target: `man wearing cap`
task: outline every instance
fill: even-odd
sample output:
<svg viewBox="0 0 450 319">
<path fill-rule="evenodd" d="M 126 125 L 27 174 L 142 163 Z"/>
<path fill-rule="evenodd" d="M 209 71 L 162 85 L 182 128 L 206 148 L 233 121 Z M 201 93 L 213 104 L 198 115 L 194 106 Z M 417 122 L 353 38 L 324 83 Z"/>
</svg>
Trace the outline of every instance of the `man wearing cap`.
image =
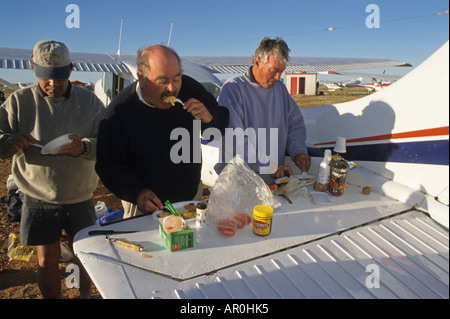
<svg viewBox="0 0 450 319">
<path fill-rule="evenodd" d="M 71 85 L 69 78 L 73 67 L 67 47 L 61 42 L 46 40 L 35 43 L 32 64 L 38 83 L 16 91 L 0 106 L 0 158 L 7 158 L 13 156 L 12 173 L 14 180 L 24 195 L 21 220 L 21 244 L 37 246 L 38 268 L 38 284 L 44 298 L 59 298 L 61 293 L 61 282 L 59 268 L 61 230 L 65 229 L 71 246 L 74 236 L 79 230 L 95 223 L 95 208 L 93 198 L 93 193 L 98 183 L 98 177 L 95 172 L 96 144 L 98 125 L 104 110 L 102 102 L 90 91 Z M 54 139 L 69 132 L 70 143 L 62 146 L 56 154 L 42 155 L 40 147 L 32 144 L 45 145 Z M 90 279 L 80 266 L 80 298 L 89 297 Z"/>
</svg>

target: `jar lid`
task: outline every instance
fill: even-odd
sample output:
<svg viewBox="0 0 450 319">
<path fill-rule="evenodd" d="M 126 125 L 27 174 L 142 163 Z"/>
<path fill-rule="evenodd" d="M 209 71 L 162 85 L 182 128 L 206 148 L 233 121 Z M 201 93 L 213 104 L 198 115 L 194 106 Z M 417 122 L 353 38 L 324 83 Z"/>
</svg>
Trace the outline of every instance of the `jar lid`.
<svg viewBox="0 0 450 319">
<path fill-rule="evenodd" d="M 268 218 L 272 217 L 273 213 L 273 209 L 271 206 L 265 205 L 256 205 L 254 208 L 254 209 L 253 213 L 259 217 L 264 218 Z"/>
<path fill-rule="evenodd" d="M 335 159 L 331 162 L 331 166 L 334 168 L 341 169 L 347 169 L 348 167 L 348 165 L 346 161 L 342 159 Z"/>
<path fill-rule="evenodd" d="M 201 202 L 199 203 L 198 203 L 196 207 L 199 209 L 203 209 L 202 210 L 207 208 L 207 204 L 205 202 Z"/>
</svg>

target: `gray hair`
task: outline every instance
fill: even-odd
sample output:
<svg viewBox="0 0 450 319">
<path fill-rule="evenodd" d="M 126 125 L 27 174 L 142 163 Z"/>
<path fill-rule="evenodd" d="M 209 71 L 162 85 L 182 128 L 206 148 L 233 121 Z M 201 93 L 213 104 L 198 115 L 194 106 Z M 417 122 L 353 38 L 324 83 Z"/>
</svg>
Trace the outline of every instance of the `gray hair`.
<svg viewBox="0 0 450 319">
<path fill-rule="evenodd" d="M 152 45 L 154 46 L 150 46 L 143 49 L 139 49 L 137 53 L 137 55 L 136 62 L 138 71 L 142 72 L 142 73 L 146 74 L 150 67 L 148 63 L 149 55 L 155 51 L 157 49 L 161 49 L 166 50 L 166 53 L 170 53 L 174 55 L 176 58 L 181 70 L 181 61 L 179 56 L 176 52 L 176 51 L 169 47 L 161 45 Z"/>
<path fill-rule="evenodd" d="M 282 63 L 285 63 L 289 61 L 289 54 L 290 50 L 286 43 L 283 39 L 278 37 L 274 39 L 270 39 L 266 37 L 264 37 L 261 42 L 259 47 L 255 50 L 255 57 L 260 58 L 263 64 L 267 63 L 269 57 L 273 54 L 277 55 Z"/>
</svg>

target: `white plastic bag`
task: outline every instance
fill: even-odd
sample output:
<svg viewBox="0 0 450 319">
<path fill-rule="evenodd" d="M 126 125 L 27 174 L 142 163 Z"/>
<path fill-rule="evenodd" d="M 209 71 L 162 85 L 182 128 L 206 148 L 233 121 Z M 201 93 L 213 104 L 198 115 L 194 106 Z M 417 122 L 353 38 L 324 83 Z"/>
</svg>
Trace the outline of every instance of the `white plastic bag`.
<svg viewBox="0 0 450 319">
<path fill-rule="evenodd" d="M 274 197 L 272 193 L 261 177 L 251 170 L 238 154 L 223 170 L 218 177 L 217 181 L 212 189 L 208 205 L 208 212 L 206 218 L 207 223 L 215 230 L 226 237 L 232 236 L 237 228 L 241 228 L 250 223 L 253 215 L 253 206 L 262 204 L 271 206 L 274 209 L 282 205 Z"/>
</svg>

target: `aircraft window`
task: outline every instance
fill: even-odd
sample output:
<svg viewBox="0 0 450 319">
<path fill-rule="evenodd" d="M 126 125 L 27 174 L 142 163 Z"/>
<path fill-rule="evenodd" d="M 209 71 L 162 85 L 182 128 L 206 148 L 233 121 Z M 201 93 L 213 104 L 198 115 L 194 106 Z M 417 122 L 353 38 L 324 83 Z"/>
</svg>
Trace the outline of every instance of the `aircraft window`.
<svg viewBox="0 0 450 319">
<path fill-rule="evenodd" d="M 209 93 L 210 93 L 217 99 L 219 95 L 221 89 L 217 84 L 209 82 L 204 82 L 202 83 L 201 83 Z"/>
<path fill-rule="evenodd" d="M 113 96 L 113 74 L 108 72 L 104 72 L 106 73 L 103 73 L 103 89 L 109 100 L 112 100 Z"/>
</svg>

